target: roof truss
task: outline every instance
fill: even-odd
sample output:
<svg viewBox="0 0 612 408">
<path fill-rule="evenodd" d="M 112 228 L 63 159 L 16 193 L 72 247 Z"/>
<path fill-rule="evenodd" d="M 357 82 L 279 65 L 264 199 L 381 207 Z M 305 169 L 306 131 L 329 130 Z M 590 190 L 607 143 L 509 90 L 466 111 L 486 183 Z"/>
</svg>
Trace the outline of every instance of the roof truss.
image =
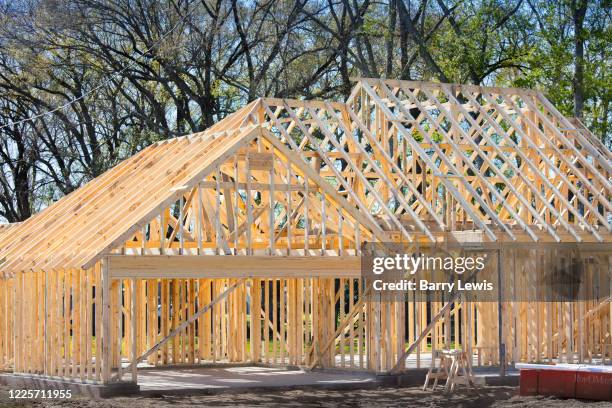
<svg viewBox="0 0 612 408">
<path fill-rule="evenodd" d="M 279 247 L 288 254 L 298 249 L 307 255 L 311 240 L 324 255 L 328 244 L 336 256 L 346 248 L 339 236 L 355 252 L 363 239 L 418 241 L 435 241 L 455 231 L 480 229 L 488 240 L 573 241 L 607 241 L 610 233 L 610 166 L 612 155 L 579 121 L 563 117 L 541 93 L 527 90 L 360 78 L 346 103 L 267 98 L 255 100 L 202 133 L 160 142 L 147 148 L 0 237 L 0 259 L 4 273 L 25 270 L 47 270 L 60 267 L 89 267 L 105 254 L 132 250 L 139 244 L 145 250 L 159 246 L 160 253 L 177 245 L 196 246 L 200 255 L 212 238 L 215 254 L 231 254 L 244 250 L 247 255 L 258 251 L 257 240 L 272 256 Z"/>
</svg>

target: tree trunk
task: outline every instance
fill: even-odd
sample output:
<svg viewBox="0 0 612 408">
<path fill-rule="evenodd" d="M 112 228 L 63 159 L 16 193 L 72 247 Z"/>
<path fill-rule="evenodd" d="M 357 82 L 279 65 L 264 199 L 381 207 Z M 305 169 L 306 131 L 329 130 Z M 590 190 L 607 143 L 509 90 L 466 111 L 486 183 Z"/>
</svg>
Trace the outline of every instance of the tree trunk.
<svg viewBox="0 0 612 408">
<path fill-rule="evenodd" d="M 583 117 L 584 97 L 584 39 L 583 26 L 587 8 L 587 0 L 572 0 L 572 13 L 574 28 L 574 44 L 575 42 L 574 59 L 575 69 L 573 82 L 574 102 L 574 116 L 580 119 Z"/>
<path fill-rule="evenodd" d="M 386 78 L 391 78 L 393 70 L 394 39 L 395 34 L 396 22 L 396 16 L 397 6 L 395 0 L 390 0 L 388 5 L 389 21 L 389 26 L 386 41 L 386 45 L 387 61 L 386 68 L 385 72 Z"/>
</svg>

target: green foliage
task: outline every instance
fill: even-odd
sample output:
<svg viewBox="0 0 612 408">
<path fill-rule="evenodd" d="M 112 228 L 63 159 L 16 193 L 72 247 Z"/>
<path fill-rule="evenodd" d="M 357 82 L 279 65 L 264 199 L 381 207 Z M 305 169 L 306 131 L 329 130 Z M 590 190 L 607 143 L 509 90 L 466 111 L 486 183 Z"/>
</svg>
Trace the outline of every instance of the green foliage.
<svg viewBox="0 0 612 408">
<path fill-rule="evenodd" d="M 31 2 L 0 2 L 0 125 L 17 122 L 21 125 L 0 129 L 0 166 L 8 181 L 0 184 L 0 217 L 16 222 L 72 190 L 155 141 L 202 130 L 258 96 L 344 100 L 350 93 L 352 77 L 366 76 L 532 88 L 541 90 L 563 114 L 573 117 L 577 63 L 576 40 L 584 42 L 583 121 L 599 137 L 610 144 L 611 50 L 612 31 L 609 5 L 603 0 L 587 0 L 583 28 L 575 33 L 574 20 L 581 1 L 515 0 L 477 0 L 309 2 L 266 1 L 254 3 L 245 1 L 187 2 L 144 0 L 137 16 L 129 0 L 68 0 L 61 2 L 44 0 Z M 411 136 L 420 143 L 426 139 L 417 129 Z M 444 141 L 436 130 L 431 135 L 436 144 Z M 291 135 L 298 143 L 303 136 L 296 128 Z M 315 130 L 314 137 L 322 140 L 324 135 Z M 504 120 L 499 126 L 509 129 Z"/>
</svg>

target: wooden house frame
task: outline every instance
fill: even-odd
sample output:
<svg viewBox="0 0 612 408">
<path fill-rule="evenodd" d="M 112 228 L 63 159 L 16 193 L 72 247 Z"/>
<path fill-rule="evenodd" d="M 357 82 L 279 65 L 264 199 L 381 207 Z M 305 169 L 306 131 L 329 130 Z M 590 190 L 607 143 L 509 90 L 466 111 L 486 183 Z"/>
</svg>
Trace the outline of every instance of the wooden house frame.
<svg viewBox="0 0 612 408">
<path fill-rule="evenodd" d="M 362 242 L 440 242 L 452 238 L 497 243 L 522 243 L 509 264 L 494 267 L 527 271 L 527 279 L 534 279 L 546 265 L 537 252 L 546 245 L 569 243 L 610 243 L 611 152 L 577 121 L 563 117 L 539 91 L 361 78 L 345 103 L 264 98 L 255 100 L 202 133 L 156 142 L 19 225 L 0 229 L 0 368 L 21 375 L 91 383 L 137 380 L 137 363 L 153 365 L 246 362 L 391 372 L 406 370 L 406 356 L 415 354 L 417 367 L 423 352 L 452 344 L 474 351 L 491 365 L 500 363 L 500 342 L 506 345 L 502 362 L 555 360 L 584 361 L 610 356 L 612 340 L 612 307 L 609 293 L 600 293 L 593 301 L 544 303 L 506 302 L 501 306 L 464 302 L 456 298 L 426 302 L 376 302 L 359 275 Z M 512 291 L 530 291 L 530 281 L 507 282 Z M 596 255 L 596 268 L 608 268 L 610 252 Z"/>
</svg>

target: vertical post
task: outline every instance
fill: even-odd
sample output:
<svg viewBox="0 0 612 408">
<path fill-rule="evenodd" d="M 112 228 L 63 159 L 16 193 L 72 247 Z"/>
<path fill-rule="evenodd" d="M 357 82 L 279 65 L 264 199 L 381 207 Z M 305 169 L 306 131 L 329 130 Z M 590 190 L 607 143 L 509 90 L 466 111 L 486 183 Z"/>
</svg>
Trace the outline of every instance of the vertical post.
<svg viewBox="0 0 612 408">
<path fill-rule="evenodd" d="M 252 279 L 251 292 L 252 290 L 251 297 L 252 302 L 251 307 L 251 324 L 250 329 L 251 351 L 251 361 L 254 363 L 259 362 L 261 357 L 261 283 L 261 279 Z M 263 327 L 267 329 L 267 326 Z"/>
<path fill-rule="evenodd" d="M 146 251 L 146 226 L 143 226 L 141 230 L 141 255 L 145 255 Z"/>
<path fill-rule="evenodd" d="M 303 224 L 304 228 L 304 256 L 309 256 L 309 217 L 308 213 L 309 209 L 308 203 L 309 199 L 309 182 L 308 178 L 304 175 L 304 216 L 303 220 L 304 220 Z"/>
<path fill-rule="evenodd" d="M 448 307 L 445 313 L 444 320 L 444 337 L 445 347 L 446 349 L 450 349 L 451 341 L 451 333 L 450 329 L 451 325 L 451 307 Z M 443 301 L 445 297 L 443 293 Z"/>
<path fill-rule="evenodd" d="M 165 240 L 166 236 L 165 219 L 165 209 L 160 210 L 160 254 L 163 255 L 165 254 Z"/>
<path fill-rule="evenodd" d="M 248 153 L 245 155 L 246 179 L 246 201 L 247 223 L 247 248 L 246 255 L 253 255 L 252 238 L 253 219 L 252 210 L 252 199 L 251 195 L 252 185 L 249 154 Z"/>
<path fill-rule="evenodd" d="M 505 344 L 503 341 L 503 314 L 502 301 L 503 297 L 502 290 L 502 275 L 503 271 L 502 264 L 501 247 L 497 252 L 498 281 L 498 335 L 499 353 L 500 375 L 502 377 L 504 377 L 506 373 L 505 366 Z"/>
<path fill-rule="evenodd" d="M 275 192 L 274 185 L 275 181 L 274 174 L 274 155 L 271 159 L 272 164 L 269 173 L 269 229 L 268 233 L 269 237 L 269 244 L 268 255 L 274 255 L 275 235 L 275 212 Z M 287 213 L 288 218 L 291 215 Z"/>
<path fill-rule="evenodd" d="M 221 227 L 221 215 L 220 211 L 221 207 L 221 197 L 220 192 L 221 186 L 220 182 L 221 176 L 221 171 L 219 166 L 215 173 L 215 206 L 214 210 L 215 214 L 215 245 L 216 247 L 215 252 L 218 256 L 221 252 L 222 241 L 221 236 L 222 232 Z M 229 217 L 229 213 L 225 215 Z M 224 198 L 227 200 L 227 197 Z"/>
<path fill-rule="evenodd" d="M 196 218 L 197 238 L 197 242 L 198 246 L 197 253 L 198 255 L 202 255 L 203 250 L 203 246 L 202 242 L 203 240 L 202 217 L 202 183 L 200 182 L 197 186 L 197 193 Z"/>
<path fill-rule="evenodd" d="M 233 169 L 234 171 L 234 208 L 233 212 L 234 222 L 234 255 L 238 255 L 239 241 L 238 224 L 239 226 L 238 217 L 239 206 L 238 204 L 241 197 L 239 191 L 239 187 L 238 182 L 239 178 L 238 157 L 236 154 L 234 157 Z M 248 200 L 245 200 L 246 205 L 248 205 Z"/>
<path fill-rule="evenodd" d="M 137 384 L 137 366 L 136 361 L 138 356 L 137 353 L 137 335 L 138 319 L 139 317 L 137 313 L 138 300 L 137 297 L 138 292 L 137 288 L 136 279 L 132 277 L 131 282 L 131 326 L 131 363 L 132 361 L 131 371 L 132 381 Z"/>
<path fill-rule="evenodd" d="M 291 163 L 287 162 L 287 186 L 286 201 L 287 199 L 286 207 L 287 219 L 286 223 L 287 231 L 286 233 L 287 237 L 287 246 L 286 250 L 287 252 L 287 256 L 291 255 L 292 228 L 291 226 L 292 222 L 292 188 L 291 184 L 292 176 L 291 167 Z"/>
<path fill-rule="evenodd" d="M 184 216 L 185 218 L 184 209 L 185 201 L 184 194 L 181 194 L 181 196 L 179 202 L 179 233 L 180 241 L 179 254 L 182 255 L 184 254 Z"/>
<path fill-rule="evenodd" d="M 322 198 L 321 203 L 321 256 L 325 256 L 327 247 L 326 246 L 327 235 L 326 226 L 326 205 L 325 201 L 326 199 L 325 192 L 321 191 Z"/>
<path fill-rule="evenodd" d="M 13 309 L 12 330 L 11 334 L 13 338 L 12 348 L 13 354 L 13 372 L 18 372 L 19 365 L 18 364 L 19 361 L 18 356 L 19 349 L 18 346 L 19 342 L 18 333 L 19 309 L 19 300 L 20 298 L 17 289 L 19 280 L 20 272 L 16 272 L 13 279 L 14 281 L 12 290 L 13 296 L 12 295 L 13 303 Z M 48 311 L 45 313 L 49 313 Z"/>
<path fill-rule="evenodd" d="M 118 381 L 122 381 L 123 376 L 122 357 L 123 333 L 123 324 L 122 326 L 123 316 L 122 309 L 123 281 L 120 279 L 118 279 L 117 288 L 117 302 L 116 306 L 117 323 L 116 321 L 117 327 L 117 377 Z"/>
<path fill-rule="evenodd" d="M 566 351 L 566 363 L 573 364 L 573 325 L 574 319 L 573 306 L 572 302 L 563 302 L 566 304 L 565 315 L 565 321 Z"/>
<path fill-rule="evenodd" d="M 381 360 L 380 355 L 382 342 L 381 341 L 381 332 L 382 328 L 381 315 L 381 308 L 382 304 L 381 293 L 379 292 L 373 295 L 374 300 L 373 303 L 373 313 L 371 314 L 373 333 L 372 338 L 374 339 L 373 344 L 370 344 L 370 352 L 372 353 L 373 363 L 373 368 L 376 373 L 381 373 Z M 434 351 L 433 342 L 432 345 L 432 356 Z"/>
<path fill-rule="evenodd" d="M 111 366 L 111 344 L 110 339 L 111 335 L 110 318 L 110 287 L 109 264 L 108 256 L 107 258 L 102 259 L 102 301 L 103 299 L 102 315 L 102 382 L 106 384 L 110 382 Z"/>
<path fill-rule="evenodd" d="M 47 362 L 48 356 L 48 339 L 47 341 L 48 333 L 48 323 L 47 319 L 48 301 L 48 295 L 47 291 L 48 285 L 48 274 L 45 270 L 44 275 L 44 280 L 45 278 L 44 287 L 44 331 L 43 329 L 44 337 L 44 350 L 43 373 L 48 374 L 48 366 Z M 8 286 L 7 289 L 8 292 Z"/>
<path fill-rule="evenodd" d="M 338 255 L 343 257 L 344 253 L 343 230 L 343 218 L 342 211 L 339 207 L 338 210 L 338 226 L 337 230 L 338 246 Z"/>
</svg>

